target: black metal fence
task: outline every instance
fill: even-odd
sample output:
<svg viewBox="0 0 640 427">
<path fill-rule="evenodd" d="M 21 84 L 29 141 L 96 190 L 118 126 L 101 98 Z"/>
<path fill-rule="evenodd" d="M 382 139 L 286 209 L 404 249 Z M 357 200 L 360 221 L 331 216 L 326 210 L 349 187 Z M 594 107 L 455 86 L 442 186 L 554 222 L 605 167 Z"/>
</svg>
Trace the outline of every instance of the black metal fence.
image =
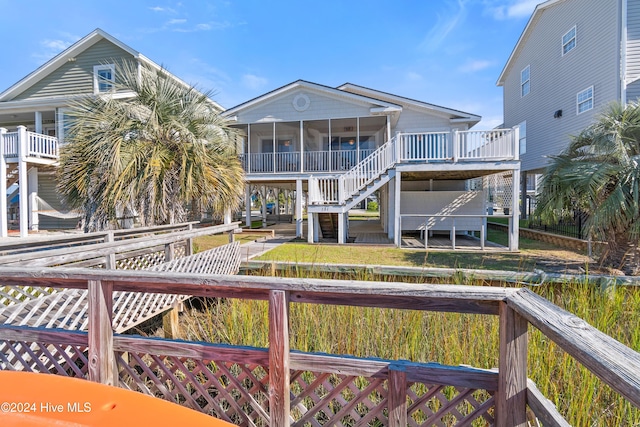
<svg viewBox="0 0 640 427">
<path fill-rule="evenodd" d="M 566 236 L 584 240 L 586 237 L 585 228 L 586 216 L 585 212 L 575 211 L 572 218 L 560 220 L 557 224 L 546 224 L 541 221 L 540 218 L 532 217 L 530 218 L 528 228 Z"/>
</svg>

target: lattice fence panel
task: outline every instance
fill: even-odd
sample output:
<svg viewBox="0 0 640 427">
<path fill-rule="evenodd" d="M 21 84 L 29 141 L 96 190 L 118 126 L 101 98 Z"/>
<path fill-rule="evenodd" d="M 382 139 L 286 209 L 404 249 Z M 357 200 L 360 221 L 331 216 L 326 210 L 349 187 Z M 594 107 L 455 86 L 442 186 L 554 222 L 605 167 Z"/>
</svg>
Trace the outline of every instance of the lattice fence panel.
<svg viewBox="0 0 640 427">
<path fill-rule="evenodd" d="M 156 271 L 188 272 L 198 274 L 208 274 L 229 275 L 238 273 L 241 261 L 240 245 L 239 242 L 234 242 L 189 256 L 179 258 L 172 261 L 157 265 L 149 268 L 150 270 Z"/>
<path fill-rule="evenodd" d="M 139 391 L 145 394 L 161 398 L 195 409 L 240 426 L 260 427 L 269 425 L 268 402 L 268 368 L 259 365 L 197 360 L 177 357 L 130 353 L 118 353 L 117 358 L 121 387 Z"/>
<path fill-rule="evenodd" d="M 483 185 L 485 190 L 488 203 L 499 209 L 511 208 L 513 199 L 513 176 L 512 172 L 508 171 L 502 173 L 494 174 L 484 177 Z"/>
<path fill-rule="evenodd" d="M 33 299 L 52 294 L 60 290 L 59 289 L 46 287 L 18 286 L 0 286 L 0 307 L 5 306 L 9 306 L 22 303 Z"/>
<path fill-rule="evenodd" d="M 387 398 L 387 381 L 379 378 L 369 378 L 305 371 L 291 371 L 291 414 L 294 420 L 292 426 L 343 426 L 368 425 L 388 425 Z"/>
<path fill-rule="evenodd" d="M 164 251 L 157 251 L 155 252 L 149 253 L 128 258 L 121 259 L 116 261 L 116 269 L 133 270 L 140 270 L 147 269 L 151 267 L 165 262 L 165 255 Z"/>
<path fill-rule="evenodd" d="M 86 346 L 62 345 L 53 343 L 0 340 L 0 370 L 22 371 L 54 374 L 72 377 L 86 378 L 88 365 Z"/>
<path fill-rule="evenodd" d="M 408 425 L 415 427 L 424 426 L 457 426 L 461 425 L 482 426 L 493 425 L 494 421 L 493 413 L 494 409 L 494 397 L 484 390 L 457 388 L 452 386 L 432 385 L 413 383 L 407 388 L 408 405 L 407 414 Z"/>
</svg>

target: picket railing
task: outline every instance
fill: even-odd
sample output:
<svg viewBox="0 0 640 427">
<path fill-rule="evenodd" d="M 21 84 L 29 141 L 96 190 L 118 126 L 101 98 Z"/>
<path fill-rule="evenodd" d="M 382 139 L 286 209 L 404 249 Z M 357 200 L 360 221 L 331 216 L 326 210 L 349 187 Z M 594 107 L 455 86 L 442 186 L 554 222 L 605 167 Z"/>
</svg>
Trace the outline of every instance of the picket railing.
<svg viewBox="0 0 640 427">
<path fill-rule="evenodd" d="M 17 132 L 4 132 L 0 133 L 3 140 L 4 156 L 8 159 L 12 159 L 19 158 L 21 154 L 27 157 L 31 157 L 54 160 L 59 159 L 59 149 L 57 137 L 40 134 L 33 132 L 27 131 L 24 126 L 19 126 Z"/>
</svg>

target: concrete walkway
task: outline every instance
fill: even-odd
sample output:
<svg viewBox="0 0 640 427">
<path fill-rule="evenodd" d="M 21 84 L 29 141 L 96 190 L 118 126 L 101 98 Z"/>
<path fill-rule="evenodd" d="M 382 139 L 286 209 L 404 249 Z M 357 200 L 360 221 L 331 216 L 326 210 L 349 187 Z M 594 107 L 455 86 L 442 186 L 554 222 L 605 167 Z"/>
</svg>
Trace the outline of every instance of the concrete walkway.
<svg viewBox="0 0 640 427">
<path fill-rule="evenodd" d="M 247 261 L 264 253 L 284 243 L 286 243 L 296 238 L 296 227 L 295 223 L 278 223 L 266 227 L 265 229 L 274 230 L 275 232 L 275 236 L 262 238 L 255 241 L 243 244 L 240 248 L 242 261 Z"/>
</svg>

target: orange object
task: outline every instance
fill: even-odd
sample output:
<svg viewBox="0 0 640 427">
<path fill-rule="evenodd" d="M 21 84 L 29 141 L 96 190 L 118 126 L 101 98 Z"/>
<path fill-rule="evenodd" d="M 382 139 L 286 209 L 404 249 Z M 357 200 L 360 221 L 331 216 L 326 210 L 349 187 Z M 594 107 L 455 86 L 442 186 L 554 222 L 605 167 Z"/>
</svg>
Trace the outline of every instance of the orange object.
<svg viewBox="0 0 640 427">
<path fill-rule="evenodd" d="M 22 426 L 26 427 L 47 426 L 73 427 L 90 426 L 114 426 L 118 427 L 135 426 L 194 426 L 228 427 L 233 425 L 226 422 L 207 415 L 167 401 L 124 389 L 96 383 L 86 380 L 55 375 L 8 371 L 0 371 L 0 426 Z"/>
</svg>

